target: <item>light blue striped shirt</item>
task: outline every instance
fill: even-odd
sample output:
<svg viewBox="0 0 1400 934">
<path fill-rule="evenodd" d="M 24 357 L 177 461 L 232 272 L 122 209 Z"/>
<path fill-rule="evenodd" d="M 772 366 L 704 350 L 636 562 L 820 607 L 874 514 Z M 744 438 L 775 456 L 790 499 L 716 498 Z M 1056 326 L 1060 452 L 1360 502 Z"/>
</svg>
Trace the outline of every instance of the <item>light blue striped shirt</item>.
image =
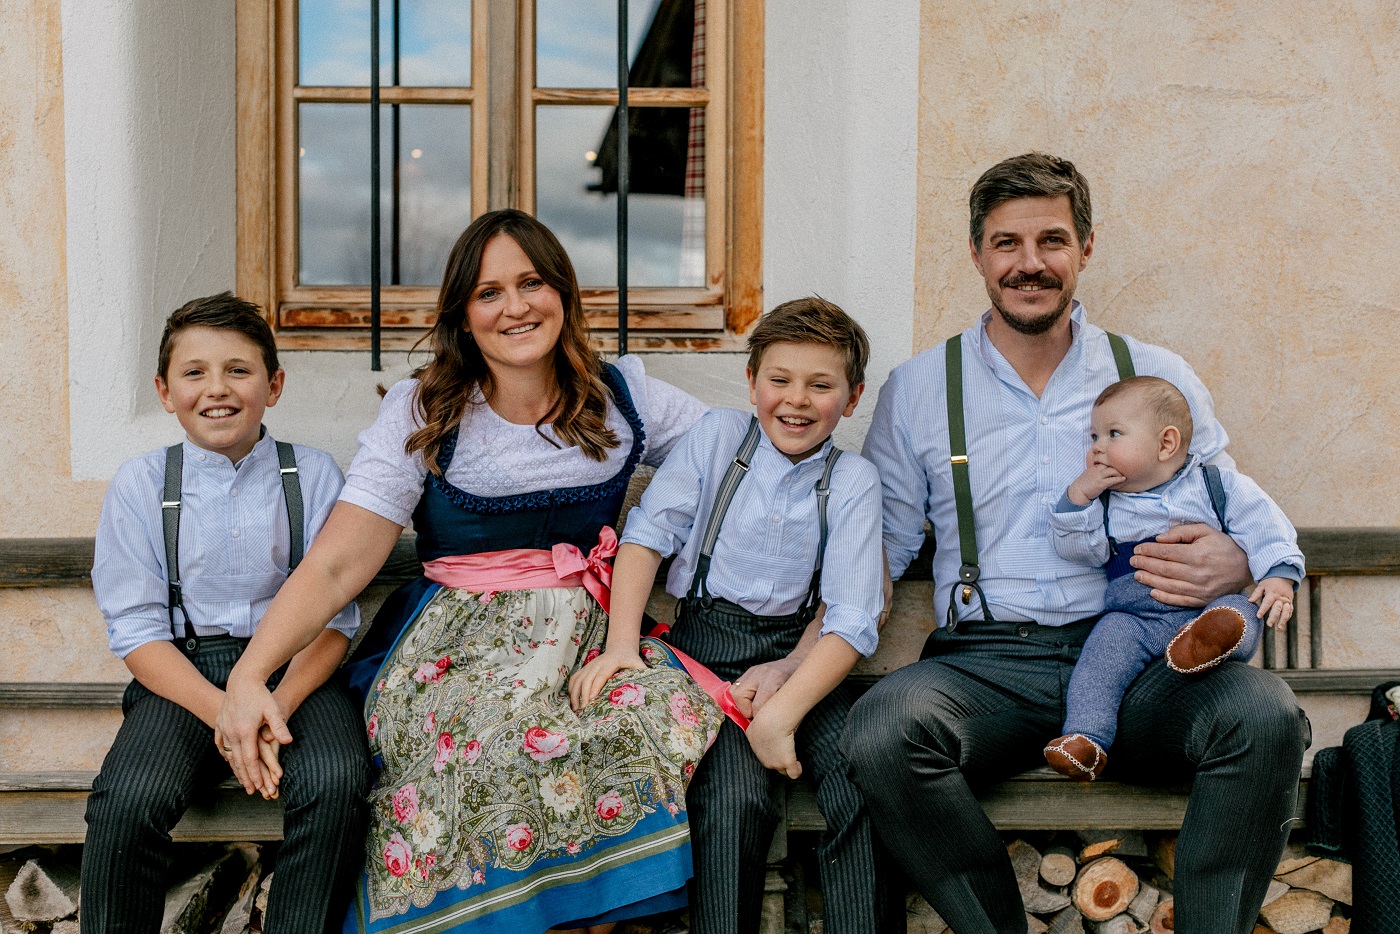
<svg viewBox="0 0 1400 934">
<path fill-rule="evenodd" d="M 1105 583 L 1103 570 L 1059 557 L 1049 539 L 1049 514 L 1067 487 L 1083 469 L 1092 403 L 1102 389 L 1119 378 L 1105 331 L 1087 321 L 1083 307 L 1076 301 L 1071 310 L 1072 343 L 1039 399 L 984 334 L 990 311 L 963 334 L 964 405 L 970 475 L 982 585 L 994 618 L 1061 625 L 1102 612 Z M 950 461 L 944 348 L 942 344 L 896 367 L 882 388 L 863 453 L 879 470 L 884 492 L 884 542 L 892 576 L 900 577 L 923 543 L 925 522 L 931 523 L 938 546 L 934 559 L 935 616 L 941 626 L 961 561 Z M 1166 378 L 1185 393 L 1196 425 L 1190 450 L 1213 462 L 1234 467 L 1224 449 L 1229 439 L 1215 416 L 1210 394 L 1185 361 L 1165 349 L 1126 338 L 1137 374 Z M 974 596 L 967 606 L 958 601 L 959 619 L 981 618 L 981 606 Z"/>
<path fill-rule="evenodd" d="M 1050 518 L 1051 539 L 1058 554 L 1069 560 L 1100 567 L 1109 561 L 1108 531 L 1121 544 L 1149 539 L 1184 524 L 1203 523 L 1220 529 L 1198 455 L 1194 455 L 1170 480 L 1145 492 L 1109 492 L 1107 532 L 1104 523 L 1104 511 L 1098 500 L 1082 508 L 1062 496 Z M 1304 557 L 1298 547 L 1295 529 L 1282 510 L 1252 479 L 1232 469 L 1220 468 L 1221 483 L 1226 497 L 1225 519 L 1232 538 L 1248 556 L 1251 575 L 1257 580 L 1280 576 L 1298 583 L 1305 574 Z"/>
<path fill-rule="evenodd" d="M 758 447 L 721 526 L 707 580 L 709 593 L 760 615 L 779 616 L 795 612 L 807 595 L 818 551 L 819 525 L 815 487 L 824 470 L 830 440 L 815 454 L 794 465 L 761 433 Z M 681 598 L 689 589 L 704 532 L 718 488 L 745 435 L 751 415 L 731 408 L 709 411 L 669 455 L 648 486 L 639 505 L 628 514 L 622 541 L 642 545 L 666 556 L 678 554 L 667 576 L 667 592 Z M 849 451 L 841 456 L 833 471 L 828 506 L 828 540 L 821 583 L 821 598 L 826 605 L 821 634 L 836 633 L 864 656 L 872 655 L 878 642 L 878 618 L 883 603 L 880 536 L 880 482 L 873 465 Z"/>
<path fill-rule="evenodd" d="M 275 443 L 267 433 L 235 468 L 228 458 L 184 441 L 178 552 L 184 604 L 200 636 L 221 633 L 248 639 L 288 574 L 290 535 Z M 111 650 L 121 658 L 143 644 L 183 635 L 185 622 L 176 612 L 178 633 L 172 634 L 167 606 L 168 582 L 162 525 L 165 451 L 160 449 L 122 464 L 107 491 L 97 532 L 92 576 L 95 595 L 106 622 Z M 308 548 L 333 508 L 344 480 L 331 455 L 314 448 L 294 445 L 304 505 L 305 544 Z M 361 617 L 354 601 L 331 620 L 329 627 L 353 637 Z"/>
</svg>

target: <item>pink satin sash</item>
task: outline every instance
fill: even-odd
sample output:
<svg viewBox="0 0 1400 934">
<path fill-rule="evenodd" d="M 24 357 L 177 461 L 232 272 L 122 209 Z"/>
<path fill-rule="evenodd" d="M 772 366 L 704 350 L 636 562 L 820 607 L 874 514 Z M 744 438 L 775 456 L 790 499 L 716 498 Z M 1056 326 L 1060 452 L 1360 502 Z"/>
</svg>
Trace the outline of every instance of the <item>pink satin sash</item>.
<svg viewBox="0 0 1400 934">
<path fill-rule="evenodd" d="M 508 590 L 585 587 L 605 612 L 609 611 L 613 568 L 609 560 L 616 554 L 618 545 L 615 530 L 606 526 L 599 532 L 599 543 L 585 556 L 576 545 L 560 543 L 549 549 L 513 549 L 487 553 L 439 558 L 423 564 L 425 578 L 443 586 L 482 593 L 482 602 L 488 602 L 495 593 Z M 721 679 L 701 663 L 667 643 L 688 674 L 740 728 L 746 729 L 750 721 L 739 710 L 729 690 L 730 683 Z M 659 623 L 648 636 L 658 638 L 669 631 L 669 626 Z"/>
<path fill-rule="evenodd" d="M 617 539 L 614 530 L 606 526 L 599 532 L 599 543 L 585 556 L 577 546 L 564 543 L 554 545 L 552 549 L 513 549 L 479 554 L 438 558 L 423 565 L 425 577 L 438 584 L 456 589 L 482 592 L 484 601 L 499 591 L 584 586 L 606 612 L 609 608 L 613 568 L 608 559 L 617 553 Z"/>
</svg>

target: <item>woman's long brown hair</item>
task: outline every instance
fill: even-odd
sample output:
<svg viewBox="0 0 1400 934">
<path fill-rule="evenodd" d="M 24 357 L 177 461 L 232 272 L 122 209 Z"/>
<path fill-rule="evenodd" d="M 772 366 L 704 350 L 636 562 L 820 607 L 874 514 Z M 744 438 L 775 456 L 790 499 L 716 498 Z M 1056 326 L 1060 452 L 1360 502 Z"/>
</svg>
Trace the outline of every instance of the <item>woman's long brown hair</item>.
<svg viewBox="0 0 1400 934">
<path fill-rule="evenodd" d="M 568 445 L 579 447 L 588 458 L 601 462 L 620 441 L 605 423 L 608 391 L 601 378 L 602 364 L 588 344 L 588 328 L 583 314 L 575 272 L 567 254 L 552 232 L 536 219 L 514 208 L 485 213 L 474 221 L 457 240 L 449 256 L 438 301 L 438 318 L 426 338 L 434 358 L 412 374 L 420 380 L 417 408 L 424 425 L 408 437 L 404 449 L 409 456 L 420 452 L 431 472 L 441 474 L 437 461 L 445 436 L 460 424 L 476 387 L 489 402 L 494 389 L 490 370 L 466 326 L 468 300 L 480 277 L 481 259 L 487 243 L 497 235 L 509 235 L 527 255 L 541 279 L 559 293 L 565 316 L 554 354 L 554 370 L 559 394 L 552 408 L 536 424 L 536 430 L 552 421 L 555 434 Z"/>
</svg>

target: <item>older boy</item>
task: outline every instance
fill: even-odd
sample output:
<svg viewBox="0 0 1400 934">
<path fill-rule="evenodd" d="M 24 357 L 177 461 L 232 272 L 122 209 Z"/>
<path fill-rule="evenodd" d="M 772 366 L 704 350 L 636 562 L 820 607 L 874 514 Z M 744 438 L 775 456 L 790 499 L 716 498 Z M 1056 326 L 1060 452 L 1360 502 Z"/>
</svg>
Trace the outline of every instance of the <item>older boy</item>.
<svg viewBox="0 0 1400 934">
<path fill-rule="evenodd" d="M 135 677 L 123 698 L 124 720 L 89 796 L 82 874 L 83 932 L 146 932 L 158 930 L 173 856 L 169 835 L 197 789 L 229 773 L 217 756 L 213 726 L 222 704 L 224 683 L 263 613 L 336 501 L 343 479 L 331 456 L 314 449 L 274 442 L 262 426 L 263 411 L 278 402 L 284 379 L 271 330 L 255 306 L 226 293 L 189 302 L 168 318 L 161 341 L 155 390 L 187 434 L 184 443 L 123 464 L 108 489 L 97 534 L 93 582 L 113 650 Z M 337 931 L 361 855 L 369 767 L 364 735 L 355 707 L 339 687 L 325 683 L 338 666 L 360 621 L 353 602 L 272 682 L 284 715 L 299 723 L 296 742 L 279 753 L 275 744 L 264 744 L 264 767 L 281 776 L 285 831 L 263 926 L 278 933 Z"/>
<path fill-rule="evenodd" d="M 627 522 L 614 573 L 607 651 L 574 677 L 574 700 L 587 702 L 615 671 L 641 667 L 637 640 L 647 596 L 663 556 L 678 554 L 666 580 L 669 593 L 682 599 L 669 642 L 728 680 L 741 711 L 754 716 L 746 731 L 727 719 L 688 789 L 696 872 L 691 884 L 691 925 L 696 934 L 758 930 L 764 858 L 779 816 L 770 794 L 770 769 L 794 777 L 809 768 L 829 831 L 818 849 L 826 931 L 836 934 L 874 931 L 878 924 L 877 887 L 871 832 L 861 797 L 848 778 L 838 740 L 854 695 L 841 683 L 859 657 L 875 651 L 882 603 L 879 478 L 869 462 L 835 448 L 829 438 L 840 419 L 853 413 L 863 389 L 869 342 L 860 327 L 833 303 L 809 297 L 783 304 L 764 317 L 749 338 L 748 378 L 757 416 L 727 409 L 708 412 L 661 467 Z M 779 691 L 752 710 L 751 669 L 773 663 L 790 666 L 791 675 Z M 826 605 L 822 619 L 813 621 L 818 602 Z"/>
<path fill-rule="evenodd" d="M 1272 499 L 1249 478 L 1227 467 L 1205 464 L 1189 451 L 1194 426 L 1186 397 L 1168 381 L 1152 376 L 1133 376 L 1107 386 L 1094 402 L 1085 469 L 1070 485 L 1048 518 L 1055 551 L 1068 560 L 1106 569 L 1105 615 L 1093 626 L 1068 685 L 1063 733 L 1044 749 L 1048 764 L 1071 779 L 1092 781 L 1102 775 L 1117 729 L 1118 707 L 1128 687 L 1149 663 L 1163 656 L 1171 670 L 1188 675 L 1204 673 L 1232 658 L 1248 662 L 1258 645 L 1261 618 L 1271 627 L 1289 620 L 1295 588 L 1304 575 L 1304 560 L 1292 525 Z M 1210 601 L 1204 612 L 1169 605 L 1153 598 L 1148 587 L 1134 579 L 1128 561 L 1137 545 L 1179 525 L 1202 523 L 1224 530 L 1245 552 L 1257 584 L 1248 599 L 1236 591 Z"/>
</svg>

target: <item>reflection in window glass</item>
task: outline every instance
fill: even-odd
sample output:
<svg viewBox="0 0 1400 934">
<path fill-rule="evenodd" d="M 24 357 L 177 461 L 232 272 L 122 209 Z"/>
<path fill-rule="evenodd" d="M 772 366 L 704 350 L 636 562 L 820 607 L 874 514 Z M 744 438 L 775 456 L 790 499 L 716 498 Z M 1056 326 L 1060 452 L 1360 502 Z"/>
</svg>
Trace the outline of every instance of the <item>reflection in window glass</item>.
<svg viewBox="0 0 1400 934">
<path fill-rule="evenodd" d="M 471 85 L 471 0 L 380 0 L 380 27 L 381 85 L 394 85 L 393 26 L 396 9 L 399 27 L 399 86 L 437 86 L 466 87 Z M 303 86 L 367 86 L 370 81 L 370 21 L 368 0 L 299 0 L 299 84 Z"/>
<path fill-rule="evenodd" d="M 633 107 L 630 111 L 631 194 L 629 200 L 629 285 L 634 287 L 703 286 L 705 276 L 703 109 Z M 536 215 L 554 231 L 569 252 L 582 286 L 616 287 L 616 171 L 615 108 L 603 106 L 539 106 L 536 112 Z"/>
<path fill-rule="evenodd" d="M 472 219 L 470 180 L 470 106 L 453 105 L 400 105 L 398 159 L 399 197 L 394 205 L 393 107 L 381 107 L 381 265 L 384 284 L 439 285 L 449 249 Z M 299 285 L 367 285 L 369 281 L 369 106 L 352 104 L 302 104 L 298 107 L 300 140 L 298 205 Z M 398 223 L 398 251 L 395 257 L 393 234 L 396 206 Z"/>
<path fill-rule="evenodd" d="M 564 88 L 617 88 L 617 5 L 615 0 L 536 0 L 536 86 Z M 695 0 L 634 0 L 629 5 L 628 37 L 631 87 L 692 87 L 692 55 L 703 55 L 703 46 L 696 48 L 694 24 Z"/>
</svg>

